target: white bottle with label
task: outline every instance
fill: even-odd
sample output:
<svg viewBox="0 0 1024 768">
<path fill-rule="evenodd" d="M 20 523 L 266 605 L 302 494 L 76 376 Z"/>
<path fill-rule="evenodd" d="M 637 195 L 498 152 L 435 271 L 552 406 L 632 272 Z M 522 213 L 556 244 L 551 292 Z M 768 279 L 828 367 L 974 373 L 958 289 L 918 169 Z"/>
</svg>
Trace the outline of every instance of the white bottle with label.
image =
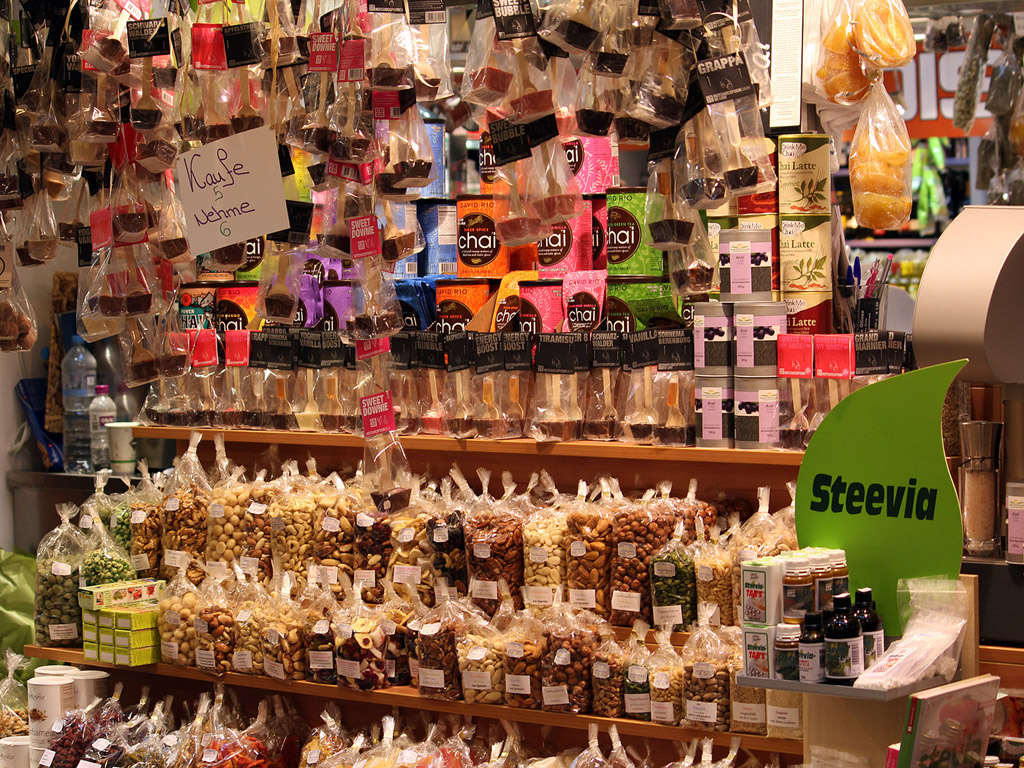
<svg viewBox="0 0 1024 768">
<path fill-rule="evenodd" d="M 93 471 L 110 468 L 109 442 L 108 433 L 106 425 L 116 420 L 117 408 L 113 400 L 109 395 L 109 388 L 106 384 L 95 386 L 96 394 L 88 410 L 89 416 L 91 456 Z"/>
</svg>

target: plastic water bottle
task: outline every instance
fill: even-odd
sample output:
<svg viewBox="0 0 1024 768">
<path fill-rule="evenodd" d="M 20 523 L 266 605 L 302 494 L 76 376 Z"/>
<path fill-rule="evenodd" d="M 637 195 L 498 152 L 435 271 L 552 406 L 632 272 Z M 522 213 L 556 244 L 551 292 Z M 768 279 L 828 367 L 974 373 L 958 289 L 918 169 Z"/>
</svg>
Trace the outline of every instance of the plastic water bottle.
<svg viewBox="0 0 1024 768">
<path fill-rule="evenodd" d="M 94 397 L 97 365 L 95 358 L 85 347 L 82 337 L 75 335 L 72 339 L 72 346 L 62 360 L 62 385 L 64 414 L 63 429 L 64 471 L 82 473 L 91 471 L 91 447 L 89 407 Z"/>
<path fill-rule="evenodd" d="M 109 387 L 105 385 L 96 385 L 96 395 L 88 409 L 89 414 L 92 470 L 97 471 L 110 468 L 110 459 L 107 424 L 115 421 L 117 414 L 117 406 L 109 395 Z"/>
</svg>

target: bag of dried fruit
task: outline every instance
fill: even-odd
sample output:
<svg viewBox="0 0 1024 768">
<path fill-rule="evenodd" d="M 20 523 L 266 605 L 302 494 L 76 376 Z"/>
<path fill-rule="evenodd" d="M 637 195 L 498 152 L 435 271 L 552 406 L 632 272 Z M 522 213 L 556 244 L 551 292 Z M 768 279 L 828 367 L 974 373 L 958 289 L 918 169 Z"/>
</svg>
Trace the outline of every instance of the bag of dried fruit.
<svg viewBox="0 0 1024 768">
<path fill-rule="evenodd" d="M 359 587 L 348 582 L 347 577 L 342 576 L 342 582 L 346 597 L 340 606 L 337 617 L 335 653 L 340 685 L 361 690 L 373 690 L 387 686 L 387 666 L 385 657 L 387 642 L 382 619 L 373 608 L 363 602 Z"/>
<path fill-rule="evenodd" d="M 413 602 L 399 594 L 394 586 L 387 578 L 382 581 L 384 591 L 384 601 L 377 609 L 377 613 L 381 620 L 386 640 L 385 651 L 385 664 L 388 685 L 409 685 L 411 681 L 410 658 L 413 648 L 411 623 L 416 616 L 416 610 Z M 415 588 L 405 584 L 405 590 L 415 596 Z"/>
</svg>

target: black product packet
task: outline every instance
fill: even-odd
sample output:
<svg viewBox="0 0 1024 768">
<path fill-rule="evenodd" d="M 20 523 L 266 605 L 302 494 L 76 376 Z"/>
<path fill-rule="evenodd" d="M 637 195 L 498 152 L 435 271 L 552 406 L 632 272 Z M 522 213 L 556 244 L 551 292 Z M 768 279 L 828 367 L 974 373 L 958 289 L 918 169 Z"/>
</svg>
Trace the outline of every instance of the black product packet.
<svg viewBox="0 0 1024 768">
<path fill-rule="evenodd" d="M 369 12 L 374 13 L 405 13 L 404 0 L 369 0 L 368 5 Z"/>
<path fill-rule="evenodd" d="M 261 331 L 255 331 L 250 334 L 250 367 L 259 367 L 274 370 L 290 370 L 294 369 L 295 355 L 294 342 L 288 328 L 283 326 L 270 326 Z"/>
<path fill-rule="evenodd" d="M 409 23 L 414 25 L 425 24 L 441 24 L 446 23 L 447 19 L 445 0 L 408 0 L 408 15 Z"/>
<path fill-rule="evenodd" d="M 472 333 L 465 331 L 457 331 L 446 335 L 444 342 L 444 348 L 446 356 L 446 367 L 449 372 L 467 370 L 473 363 L 473 344 Z"/>
<path fill-rule="evenodd" d="M 338 367 L 344 365 L 347 347 L 344 343 L 341 333 L 337 331 L 323 330 L 320 335 L 321 355 L 321 365 L 325 368 Z"/>
<path fill-rule="evenodd" d="M 488 373 L 504 369 L 504 357 L 502 352 L 501 333 L 480 332 L 473 335 L 474 346 L 475 366 L 476 373 Z"/>
<path fill-rule="evenodd" d="M 493 17 L 493 7 L 492 0 L 477 0 L 477 6 L 476 19 L 491 18 Z"/>
<path fill-rule="evenodd" d="M 412 332 L 404 331 L 398 333 L 391 337 L 390 344 L 393 364 L 396 370 L 409 370 L 416 367 L 416 343 Z"/>
<path fill-rule="evenodd" d="M 624 367 L 628 369 L 638 369 L 658 364 L 658 334 L 657 329 L 645 329 L 647 330 L 630 332 L 625 335 Z"/>
<path fill-rule="evenodd" d="M 578 333 L 543 333 L 537 335 L 536 360 L 535 366 L 538 373 L 561 374 L 571 374 L 579 371 L 580 359 L 580 345 L 581 341 L 585 342 L 585 335 Z M 586 366 L 589 367 L 589 359 Z"/>
<path fill-rule="evenodd" d="M 282 178 L 295 174 L 295 169 L 292 161 L 289 144 L 279 144 L 278 149 L 278 160 Z M 316 183 L 320 183 L 318 179 Z"/>
<path fill-rule="evenodd" d="M 855 376 L 883 375 L 889 373 L 889 344 L 888 331 L 869 331 L 856 333 L 854 337 L 855 363 Z"/>
<path fill-rule="evenodd" d="M 257 64 L 261 62 L 261 47 L 259 43 L 259 36 L 262 25 L 260 22 L 249 22 L 241 24 L 224 26 L 222 29 L 224 41 L 227 65 L 228 69 Z"/>
<path fill-rule="evenodd" d="M 657 363 L 659 371 L 694 371 L 694 343 L 692 329 L 680 328 L 658 329 L 657 346 L 658 344 Z"/>
<path fill-rule="evenodd" d="M 170 38 L 166 16 L 161 18 L 136 20 L 127 22 L 127 38 L 129 50 L 129 57 L 133 59 L 140 58 L 170 55 Z"/>
<path fill-rule="evenodd" d="M 445 354 L 443 334 L 431 331 L 423 331 L 419 332 L 412 332 L 415 343 L 416 357 L 419 367 L 439 370 L 445 368 Z"/>
<path fill-rule="evenodd" d="M 349 345 L 345 344 L 343 350 L 344 352 L 342 362 L 343 367 L 348 370 L 356 370 L 357 366 L 357 358 L 355 348 L 353 345 Z"/>
<path fill-rule="evenodd" d="M 492 0 L 496 33 L 500 40 L 510 40 L 535 36 L 536 31 L 534 18 L 529 0 Z"/>
<path fill-rule="evenodd" d="M 323 367 L 322 356 L 322 335 L 320 331 L 302 328 L 299 332 L 296 359 L 297 366 L 301 368 L 319 369 Z"/>
<path fill-rule="evenodd" d="M 622 368 L 623 342 L 622 334 L 617 331 L 596 331 L 591 334 L 590 342 L 591 358 L 591 365 L 595 368 Z"/>
<path fill-rule="evenodd" d="M 530 148 L 537 147 L 546 142 L 555 139 L 559 134 L 555 115 L 551 114 L 538 119 L 526 124 L 526 132 Z"/>
<path fill-rule="evenodd" d="M 889 337 L 889 374 L 898 374 L 902 373 L 905 365 L 908 334 L 901 331 L 888 331 Z"/>
<path fill-rule="evenodd" d="M 675 151 L 675 140 L 679 133 L 680 129 L 678 125 L 674 125 L 663 129 L 651 131 L 649 140 L 648 161 L 651 161 L 673 156 Z"/>
<path fill-rule="evenodd" d="M 308 243 L 314 206 L 310 203 L 290 200 L 286 200 L 286 208 L 289 220 L 289 225 L 288 229 L 276 231 L 265 235 L 267 240 L 292 244 L 303 244 Z"/>
<path fill-rule="evenodd" d="M 78 94 L 82 92 L 82 80 L 81 57 L 76 48 L 74 43 L 70 41 L 64 45 L 62 55 L 63 59 L 60 69 L 62 86 L 65 94 Z"/>
<path fill-rule="evenodd" d="M 91 227 L 87 225 L 80 225 L 75 228 L 75 234 L 79 267 L 89 267 L 92 263 L 92 242 Z"/>
<path fill-rule="evenodd" d="M 756 95 L 744 57 L 740 52 L 699 60 L 696 65 L 700 87 L 706 102 L 709 105 Z"/>
<path fill-rule="evenodd" d="M 529 333 L 518 332 L 505 332 L 498 334 L 501 338 L 501 350 L 504 362 L 505 371 L 527 371 L 532 368 L 533 360 L 533 350 Z"/>
<path fill-rule="evenodd" d="M 514 123 L 507 119 L 490 122 L 489 131 L 495 165 L 501 166 L 530 157 L 530 144 L 526 125 Z"/>
</svg>

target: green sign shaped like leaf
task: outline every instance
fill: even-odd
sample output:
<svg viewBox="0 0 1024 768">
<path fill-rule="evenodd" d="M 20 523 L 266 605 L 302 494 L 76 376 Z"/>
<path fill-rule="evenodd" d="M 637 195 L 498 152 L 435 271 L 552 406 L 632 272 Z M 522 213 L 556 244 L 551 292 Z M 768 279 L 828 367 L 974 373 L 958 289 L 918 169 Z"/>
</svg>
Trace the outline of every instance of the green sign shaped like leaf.
<svg viewBox="0 0 1024 768">
<path fill-rule="evenodd" d="M 896 585 L 901 578 L 941 575 L 959 576 L 963 534 L 957 495 L 944 454 L 941 430 L 941 411 L 947 388 L 966 361 L 957 361 L 914 371 L 872 384 L 847 396 L 828 414 L 814 434 L 800 468 L 796 499 L 796 523 L 800 545 L 845 549 L 850 572 L 850 591 L 870 586 L 888 635 L 903 633 L 896 602 Z"/>
</svg>

